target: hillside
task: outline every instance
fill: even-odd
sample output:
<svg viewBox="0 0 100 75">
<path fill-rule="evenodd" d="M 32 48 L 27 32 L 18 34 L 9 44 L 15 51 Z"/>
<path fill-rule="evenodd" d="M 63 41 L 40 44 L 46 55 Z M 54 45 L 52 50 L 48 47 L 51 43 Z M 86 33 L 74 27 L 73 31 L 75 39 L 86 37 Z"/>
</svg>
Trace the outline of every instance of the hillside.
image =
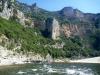
<svg viewBox="0 0 100 75">
<path fill-rule="evenodd" d="M 99 35 L 100 31 L 99 26 L 100 28 L 100 14 L 83 13 L 83 12 L 77 9 L 73 9 L 72 7 L 66 7 L 61 10 L 53 12 L 50 12 L 41 8 L 39 8 L 36 4 L 36 3 L 31 6 L 23 3 L 19 3 L 18 1 L 14 3 L 11 3 L 10 7 L 9 8 L 5 5 L 9 5 L 8 2 L 4 1 L 6 2 L 2 5 L 5 9 L 2 8 L 2 11 L 0 11 L 0 17 L 1 15 L 0 22 L 0 39 L 1 39 L 0 44 L 1 45 L 9 49 L 10 50 L 14 50 L 14 48 L 16 52 L 28 53 L 31 52 L 38 54 L 39 54 L 44 57 L 46 57 L 47 54 L 49 54 L 54 58 L 70 58 L 74 59 L 81 58 L 89 57 L 100 56 L 100 37 Z M 15 49 L 17 46 L 21 46 L 20 47 L 19 49 Z M 4 38 L 1 37 L 6 37 Z"/>
<path fill-rule="evenodd" d="M 14 21 L 10 21 L 0 18 L 0 32 L 1 36 L 0 34 L 1 38 L 3 34 L 9 39 L 6 41 L 1 41 L 1 45 L 5 46 L 7 43 L 8 42 L 9 43 L 7 47 L 8 49 L 12 49 L 16 47 L 17 46 L 21 45 L 21 47 L 20 51 L 18 49 L 17 51 L 21 52 L 21 51 L 24 52 L 33 52 L 43 54 L 45 54 L 43 55 L 47 54 L 48 50 L 47 51 L 43 50 L 45 45 L 46 45 L 53 42 L 51 39 L 44 38 L 41 34 L 38 29 L 28 28 L 24 28 L 24 26 L 23 26 L 18 23 Z"/>
</svg>

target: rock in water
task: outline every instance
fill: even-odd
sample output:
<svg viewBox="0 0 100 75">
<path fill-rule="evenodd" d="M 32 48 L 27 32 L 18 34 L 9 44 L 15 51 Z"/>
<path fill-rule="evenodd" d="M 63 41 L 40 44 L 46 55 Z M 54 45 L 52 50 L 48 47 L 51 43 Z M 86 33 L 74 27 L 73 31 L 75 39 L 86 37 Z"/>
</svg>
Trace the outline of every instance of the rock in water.
<svg viewBox="0 0 100 75">
<path fill-rule="evenodd" d="M 53 62 L 53 60 L 51 56 L 50 55 L 49 53 L 46 57 L 46 60 L 49 64 Z"/>
</svg>

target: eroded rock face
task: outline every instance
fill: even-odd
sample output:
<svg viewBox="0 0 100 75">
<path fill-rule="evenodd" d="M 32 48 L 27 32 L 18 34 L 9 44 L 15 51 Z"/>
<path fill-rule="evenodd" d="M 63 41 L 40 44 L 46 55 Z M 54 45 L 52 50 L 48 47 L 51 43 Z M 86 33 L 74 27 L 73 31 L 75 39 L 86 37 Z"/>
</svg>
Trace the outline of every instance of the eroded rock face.
<svg viewBox="0 0 100 75">
<path fill-rule="evenodd" d="M 17 19 L 19 23 L 20 23 L 26 27 L 34 27 L 34 22 L 29 19 L 31 18 L 26 18 L 24 14 L 24 13 L 19 10 L 17 10 L 14 6 L 14 1 L 16 0 L 4 0 L 6 1 L 2 0 L 0 2 L 0 9 L 1 9 L 0 13 L 0 17 L 4 18 L 8 20 L 12 17 L 17 17 L 13 19 Z"/>
<path fill-rule="evenodd" d="M 2 11 L 0 12 L 0 16 L 8 20 L 12 15 L 13 17 L 13 8 L 9 6 L 11 5 L 8 5 L 8 1 L 5 1 L 4 4 L 1 0 L 0 4 Z"/>
<path fill-rule="evenodd" d="M 61 15 L 66 17 L 69 18 L 67 17 L 74 18 L 72 17 L 79 18 L 83 18 L 84 16 L 84 15 L 81 11 L 77 9 L 73 9 L 72 7 L 66 7 L 64 8 L 60 11 L 60 13 Z"/>
<path fill-rule="evenodd" d="M 60 33 L 59 29 L 60 31 L 60 26 L 57 20 L 55 19 L 53 19 L 52 28 L 52 39 L 57 40 L 55 39 L 59 39 Z"/>
<path fill-rule="evenodd" d="M 48 18 L 46 22 L 46 31 L 50 33 L 49 35 L 52 39 L 57 40 L 55 39 L 59 39 L 60 33 L 60 26 L 58 22 L 55 18 L 51 19 L 53 18 Z"/>
<path fill-rule="evenodd" d="M 73 35 L 79 35 L 79 33 L 78 26 L 76 25 L 71 25 L 65 24 L 67 25 L 62 25 L 61 32 L 64 33 L 65 36 L 67 37 L 71 37 Z"/>
<path fill-rule="evenodd" d="M 94 27 L 94 26 L 90 24 L 79 24 L 81 25 L 75 24 L 63 24 L 60 30 L 62 34 L 63 33 L 66 37 L 78 36 L 82 37 L 86 35 L 91 34 L 92 31 L 93 33 Z"/>
<path fill-rule="evenodd" d="M 60 12 L 61 15 L 69 17 L 67 16 L 74 16 L 74 9 L 71 7 L 67 7 L 63 8 Z"/>
<path fill-rule="evenodd" d="M 19 21 L 22 25 L 25 25 L 25 21 L 24 23 L 25 19 L 24 13 L 20 12 L 22 11 L 17 10 L 17 12 L 16 16 L 18 17 Z"/>
<path fill-rule="evenodd" d="M 6 47 L 8 45 L 9 39 L 3 34 L 1 34 L 0 37 L 0 45 L 2 45 Z"/>
</svg>

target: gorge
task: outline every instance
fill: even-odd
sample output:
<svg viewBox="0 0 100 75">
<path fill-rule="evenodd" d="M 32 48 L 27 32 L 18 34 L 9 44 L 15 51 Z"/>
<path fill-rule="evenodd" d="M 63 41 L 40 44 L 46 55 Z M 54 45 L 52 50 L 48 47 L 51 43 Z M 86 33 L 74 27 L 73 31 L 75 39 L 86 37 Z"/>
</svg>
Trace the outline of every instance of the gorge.
<svg viewBox="0 0 100 75">
<path fill-rule="evenodd" d="M 38 54 L 42 57 L 44 58 L 49 54 L 55 59 L 59 58 L 64 59 L 62 58 L 76 59 L 100 56 L 100 35 L 99 37 L 100 29 L 100 14 L 84 13 L 81 11 L 77 9 L 73 9 L 72 7 L 65 7 L 61 10 L 52 12 L 46 10 L 38 7 L 36 3 L 32 4 L 34 5 L 29 5 L 13 0 L 1 0 L 0 3 L 0 44 L 1 46 L 13 51 L 25 54 L 29 54 L 31 52 L 36 55 Z M 20 47 L 21 48 L 16 48 L 16 47 Z M 4 38 L 1 37 L 5 36 L 4 37 Z"/>
</svg>

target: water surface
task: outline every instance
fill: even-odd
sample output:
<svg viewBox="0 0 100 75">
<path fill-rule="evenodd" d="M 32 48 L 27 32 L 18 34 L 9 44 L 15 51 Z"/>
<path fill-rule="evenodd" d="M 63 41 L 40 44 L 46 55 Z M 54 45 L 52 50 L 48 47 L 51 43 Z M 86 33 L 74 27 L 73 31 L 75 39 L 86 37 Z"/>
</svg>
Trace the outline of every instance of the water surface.
<svg viewBox="0 0 100 75">
<path fill-rule="evenodd" d="M 76 64 L 68 63 L 70 64 L 66 63 L 67 64 L 63 63 L 54 63 L 52 64 L 31 64 L 19 65 L 5 66 L 1 66 L 0 69 L 0 75 L 100 75 L 100 64 Z"/>
</svg>

